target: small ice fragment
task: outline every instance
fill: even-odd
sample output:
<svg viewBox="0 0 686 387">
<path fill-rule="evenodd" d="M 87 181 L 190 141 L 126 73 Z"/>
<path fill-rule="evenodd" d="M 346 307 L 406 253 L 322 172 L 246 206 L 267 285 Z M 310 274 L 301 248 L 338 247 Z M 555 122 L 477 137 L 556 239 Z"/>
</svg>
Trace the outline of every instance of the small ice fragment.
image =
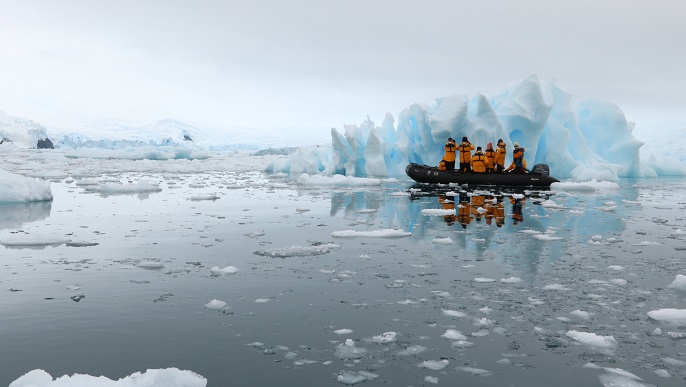
<svg viewBox="0 0 686 387">
<path fill-rule="evenodd" d="M 210 271 L 213 275 L 217 275 L 234 274 L 238 272 L 240 270 L 233 266 L 229 266 L 222 268 L 220 268 L 216 266 L 213 266 Z"/>
<path fill-rule="evenodd" d="M 223 301 L 216 299 L 214 299 L 204 305 L 203 306 L 208 309 L 216 310 L 220 310 L 225 308 L 227 305 L 227 303 Z"/>
<path fill-rule="evenodd" d="M 392 342 L 396 340 L 397 333 L 395 332 L 385 332 L 380 335 L 374 336 L 372 337 L 372 341 L 376 343 L 388 343 Z"/>
<path fill-rule="evenodd" d="M 338 329 L 333 332 L 339 335 L 344 335 L 348 334 L 353 333 L 353 330 L 349 329 Z"/>
<path fill-rule="evenodd" d="M 440 360 L 428 360 L 418 364 L 418 366 L 422 368 L 426 368 L 432 370 L 440 370 L 448 366 L 450 362 L 446 359 L 442 359 Z"/>
<path fill-rule="evenodd" d="M 451 340 L 465 340 L 468 338 L 459 331 L 454 329 L 447 329 L 445 333 L 440 336 Z"/>
<path fill-rule="evenodd" d="M 463 312 L 460 311 L 443 309 L 442 311 L 443 315 L 451 317 L 463 317 L 467 316 L 467 314 Z"/>
</svg>

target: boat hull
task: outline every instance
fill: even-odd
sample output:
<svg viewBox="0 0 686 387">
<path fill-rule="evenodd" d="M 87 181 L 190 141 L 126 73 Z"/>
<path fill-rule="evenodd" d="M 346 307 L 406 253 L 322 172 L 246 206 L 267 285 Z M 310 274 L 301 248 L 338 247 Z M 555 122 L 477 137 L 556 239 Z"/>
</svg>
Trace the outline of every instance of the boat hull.
<svg viewBox="0 0 686 387">
<path fill-rule="evenodd" d="M 479 173 L 452 171 L 442 171 L 435 167 L 411 163 L 406 168 L 406 174 L 415 181 L 420 183 L 435 184 L 448 184 L 452 183 L 457 184 L 487 185 L 506 186 L 524 186 L 549 187 L 552 183 L 560 181 L 555 178 L 547 175 L 530 173 L 525 174 L 503 173 Z"/>
</svg>

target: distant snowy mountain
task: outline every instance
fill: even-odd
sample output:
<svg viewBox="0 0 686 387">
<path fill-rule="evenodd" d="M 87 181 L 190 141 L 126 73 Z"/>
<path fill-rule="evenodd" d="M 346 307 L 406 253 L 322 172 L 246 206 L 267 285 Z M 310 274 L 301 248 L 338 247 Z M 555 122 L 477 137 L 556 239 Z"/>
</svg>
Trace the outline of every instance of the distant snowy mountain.
<svg viewBox="0 0 686 387">
<path fill-rule="evenodd" d="M 26 119 L 14 117 L 8 115 L 2 111 L 0 111 L 0 142 L 5 143 L 12 143 L 18 146 L 27 148 L 32 147 L 36 147 L 39 140 L 43 140 L 48 138 L 47 129 L 41 125 L 33 121 Z"/>
<path fill-rule="evenodd" d="M 151 124 L 139 124 L 128 121 L 115 119 L 104 119 L 79 123 L 67 129 L 46 127 L 27 119 L 14 117 L 0 112 L 0 140 L 4 138 L 18 147 L 29 148 L 36 147 L 38 140 L 49 138 L 56 148 L 70 149 L 85 148 L 116 149 L 144 146 L 178 146 L 205 150 L 228 151 L 255 151 L 272 147 L 303 145 L 297 139 L 272 131 L 232 126 L 212 127 L 170 119 L 163 119 Z"/>
</svg>

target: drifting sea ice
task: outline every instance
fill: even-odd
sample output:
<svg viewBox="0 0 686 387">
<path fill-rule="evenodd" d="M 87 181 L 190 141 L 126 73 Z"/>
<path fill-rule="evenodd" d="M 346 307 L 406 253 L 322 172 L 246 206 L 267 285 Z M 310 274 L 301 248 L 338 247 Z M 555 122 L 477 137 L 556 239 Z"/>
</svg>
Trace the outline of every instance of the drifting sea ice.
<svg viewBox="0 0 686 387">
<path fill-rule="evenodd" d="M 440 359 L 442 360 L 430 360 L 422 361 L 424 362 L 418 364 L 418 367 L 424 368 L 432 370 L 440 370 L 446 368 L 449 364 L 449 360 L 445 359 Z"/>
<path fill-rule="evenodd" d="M 318 244 L 320 245 L 306 246 L 293 246 L 281 248 L 276 248 L 264 250 L 259 250 L 252 252 L 256 255 L 271 257 L 285 258 L 290 257 L 305 257 L 326 254 L 332 251 L 340 248 L 340 246 L 335 244 Z"/>
<path fill-rule="evenodd" d="M 206 387 L 208 381 L 203 377 L 189 370 L 180 370 L 176 368 L 168 368 L 166 369 L 148 369 L 145 373 L 137 372 L 119 380 L 115 381 L 103 376 L 98 377 L 79 374 L 75 374 L 71 376 L 66 375 L 53 380 L 53 376 L 42 370 L 33 370 L 20 377 L 10 384 L 9 387 L 89 387 L 97 386 L 106 387 L 156 387 L 160 386 L 171 387 Z"/>
<path fill-rule="evenodd" d="M 686 292 L 686 275 L 678 274 L 676 277 L 668 287 L 682 292 Z"/>
<path fill-rule="evenodd" d="M 650 318 L 654 320 L 665 322 L 673 324 L 686 324 L 686 309 L 665 308 L 665 309 L 654 310 L 647 313 Z"/>
<path fill-rule="evenodd" d="M 332 237 L 339 237 L 343 238 L 354 237 L 367 237 L 390 238 L 396 238 L 407 237 L 412 236 L 412 233 L 400 230 L 392 229 L 379 229 L 381 230 L 361 231 L 348 230 L 340 231 L 335 231 L 331 233 Z"/>
<path fill-rule="evenodd" d="M 615 348 L 618 344 L 613 336 L 603 336 L 588 332 L 583 332 L 571 330 L 567 332 L 566 331 L 566 335 L 580 343 L 592 348 L 600 350 L 611 350 Z"/>
<path fill-rule="evenodd" d="M 222 268 L 220 268 L 216 266 L 215 266 L 210 269 L 210 270 L 213 275 L 220 275 L 233 274 L 238 273 L 239 269 L 233 266 L 229 266 Z"/>
<path fill-rule="evenodd" d="M 227 303 L 223 301 L 216 299 L 214 299 L 203 305 L 205 308 L 213 310 L 222 310 L 226 308 L 227 307 Z"/>
</svg>

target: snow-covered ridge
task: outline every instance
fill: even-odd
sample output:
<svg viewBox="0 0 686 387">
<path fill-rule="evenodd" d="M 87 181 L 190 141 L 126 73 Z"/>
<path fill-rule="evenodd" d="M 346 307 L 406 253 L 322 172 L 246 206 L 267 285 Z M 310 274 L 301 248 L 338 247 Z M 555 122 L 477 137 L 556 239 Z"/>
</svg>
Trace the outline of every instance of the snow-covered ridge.
<svg viewBox="0 0 686 387">
<path fill-rule="evenodd" d="M 172 147 L 214 151 L 254 151 L 274 146 L 285 146 L 289 140 L 277 133 L 232 126 L 212 127 L 170 119 L 163 119 L 151 124 L 139 124 L 121 120 L 112 119 L 83 122 L 67 129 L 57 128 L 46 128 L 40 124 L 27 119 L 10 116 L 0 111 L 0 140 L 4 146 L 15 146 L 21 148 L 36 148 L 39 140 L 49 139 L 55 148 L 68 149 L 78 149 L 82 148 L 115 150 L 139 147 Z"/>
</svg>

